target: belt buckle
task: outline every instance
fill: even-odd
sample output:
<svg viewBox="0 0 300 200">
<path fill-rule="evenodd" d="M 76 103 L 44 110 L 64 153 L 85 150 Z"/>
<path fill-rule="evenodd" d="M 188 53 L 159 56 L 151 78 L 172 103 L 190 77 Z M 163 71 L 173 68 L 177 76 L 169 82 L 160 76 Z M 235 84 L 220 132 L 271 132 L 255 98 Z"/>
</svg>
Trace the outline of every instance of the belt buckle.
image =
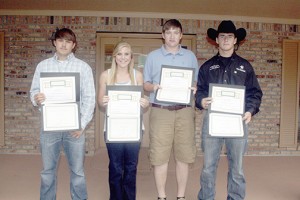
<svg viewBox="0 0 300 200">
<path fill-rule="evenodd" d="M 171 111 L 176 111 L 182 108 L 178 105 L 171 105 L 173 106 L 168 106 L 168 110 Z"/>
<path fill-rule="evenodd" d="M 167 106 L 167 108 L 169 111 L 173 111 L 176 110 L 176 106 L 172 105 L 173 106 Z"/>
</svg>

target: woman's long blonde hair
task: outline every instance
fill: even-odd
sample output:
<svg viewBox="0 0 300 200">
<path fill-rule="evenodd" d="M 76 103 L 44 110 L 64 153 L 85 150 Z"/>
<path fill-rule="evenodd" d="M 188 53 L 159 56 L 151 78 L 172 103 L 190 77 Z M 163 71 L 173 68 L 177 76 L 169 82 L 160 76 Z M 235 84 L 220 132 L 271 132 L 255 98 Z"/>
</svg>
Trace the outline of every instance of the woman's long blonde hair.
<svg viewBox="0 0 300 200">
<path fill-rule="evenodd" d="M 109 72 L 108 77 L 107 84 L 109 85 L 113 85 L 116 83 L 117 65 L 116 60 L 116 56 L 122 48 L 126 47 L 130 49 L 131 56 L 131 60 L 128 67 L 128 71 L 130 78 L 132 86 L 133 85 L 135 84 L 134 77 L 134 64 L 133 53 L 130 44 L 126 43 L 128 42 L 121 41 L 115 45 L 114 50 L 112 56 L 112 63 L 110 73 Z"/>
</svg>

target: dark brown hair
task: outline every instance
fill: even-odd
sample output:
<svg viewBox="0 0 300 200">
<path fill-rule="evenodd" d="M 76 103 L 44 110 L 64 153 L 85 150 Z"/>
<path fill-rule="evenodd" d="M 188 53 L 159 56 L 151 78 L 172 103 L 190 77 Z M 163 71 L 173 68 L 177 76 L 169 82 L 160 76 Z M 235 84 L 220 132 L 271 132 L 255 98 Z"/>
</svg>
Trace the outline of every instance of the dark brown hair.
<svg viewBox="0 0 300 200">
<path fill-rule="evenodd" d="M 74 32 L 70 29 L 66 28 L 58 29 L 57 27 L 56 32 L 53 33 L 50 39 L 51 39 L 53 47 L 54 45 L 55 47 L 54 42 L 57 39 L 64 39 L 70 41 L 71 41 L 76 44 L 75 45 L 75 46 L 72 51 L 74 53 L 76 51 L 77 45 L 76 36 Z"/>
<path fill-rule="evenodd" d="M 170 19 L 166 21 L 163 26 L 162 30 L 163 34 L 166 30 L 168 30 L 172 28 L 179 28 L 182 33 L 182 26 L 180 22 L 176 19 Z"/>
</svg>

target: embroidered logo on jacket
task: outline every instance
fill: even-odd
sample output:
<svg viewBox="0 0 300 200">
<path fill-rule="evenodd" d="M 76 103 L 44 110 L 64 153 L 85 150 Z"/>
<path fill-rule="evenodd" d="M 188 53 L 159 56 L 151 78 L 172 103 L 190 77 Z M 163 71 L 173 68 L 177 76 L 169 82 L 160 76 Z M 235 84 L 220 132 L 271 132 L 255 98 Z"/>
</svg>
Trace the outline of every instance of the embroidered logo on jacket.
<svg viewBox="0 0 300 200">
<path fill-rule="evenodd" d="M 210 67 L 209 70 L 212 70 L 220 68 L 220 66 L 218 65 L 214 65 Z"/>
<path fill-rule="evenodd" d="M 237 70 L 245 73 L 246 71 L 245 69 L 244 71 L 244 66 L 242 65 L 238 68 L 235 69 Z"/>
</svg>

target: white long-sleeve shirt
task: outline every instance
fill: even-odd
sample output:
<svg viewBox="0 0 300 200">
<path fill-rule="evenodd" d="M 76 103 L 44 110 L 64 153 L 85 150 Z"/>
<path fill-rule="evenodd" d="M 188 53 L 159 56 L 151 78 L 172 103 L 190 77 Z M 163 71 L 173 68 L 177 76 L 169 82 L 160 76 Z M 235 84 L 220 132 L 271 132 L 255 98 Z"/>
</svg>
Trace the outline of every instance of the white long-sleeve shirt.
<svg viewBox="0 0 300 200">
<path fill-rule="evenodd" d="M 39 63 L 36 68 L 34 76 L 32 82 L 30 92 L 30 98 L 33 105 L 38 106 L 34 99 L 35 95 L 40 92 L 40 72 L 78 72 L 80 75 L 80 107 L 81 127 L 83 131 L 86 126 L 92 119 L 95 107 L 95 91 L 94 80 L 92 70 L 90 66 L 85 62 L 75 57 L 72 52 L 67 58 L 67 59 L 63 61 L 59 61 L 56 54 L 52 57 L 44 60 Z"/>
</svg>

